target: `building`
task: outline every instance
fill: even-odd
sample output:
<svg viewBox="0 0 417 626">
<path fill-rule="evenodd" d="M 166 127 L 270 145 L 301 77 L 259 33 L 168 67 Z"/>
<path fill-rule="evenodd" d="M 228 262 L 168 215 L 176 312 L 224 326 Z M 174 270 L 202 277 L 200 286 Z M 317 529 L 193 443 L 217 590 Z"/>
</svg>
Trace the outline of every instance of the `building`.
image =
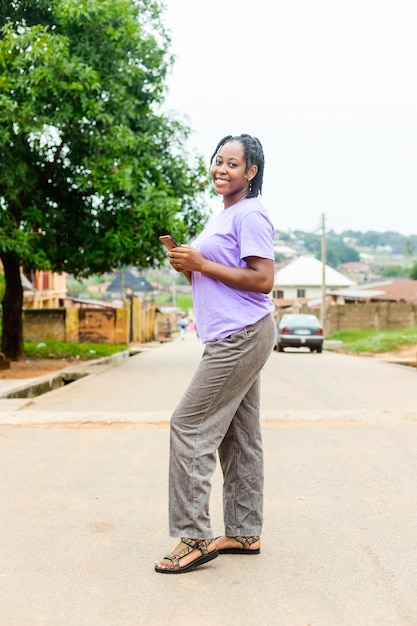
<svg viewBox="0 0 417 626">
<path fill-rule="evenodd" d="M 322 294 L 323 284 L 323 265 L 321 261 L 310 255 L 303 255 L 291 262 L 281 269 L 276 272 L 272 296 L 274 300 L 307 300 L 320 298 Z M 353 281 L 339 272 L 327 265 L 325 267 L 324 279 L 326 293 L 333 290 L 343 288 L 347 288 L 356 284 Z"/>
<path fill-rule="evenodd" d="M 332 292 L 332 298 L 336 303 L 341 304 L 356 302 L 392 302 L 417 303 L 417 280 L 402 278 L 393 278 L 348 288 L 337 289 Z"/>
<path fill-rule="evenodd" d="M 23 304 L 24 308 L 36 309 L 49 308 L 47 309 L 59 308 L 60 304 L 60 300 L 66 296 L 67 289 L 66 284 L 66 273 L 57 273 L 47 270 L 37 270 L 21 274 L 21 281 L 23 289 Z"/>
<path fill-rule="evenodd" d="M 118 272 L 112 282 L 108 286 L 105 293 L 113 299 L 120 300 L 124 300 L 129 292 L 133 295 L 140 297 L 142 300 L 153 301 L 157 290 L 141 275 L 139 271 L 134 268 L 131 268 L 127 270 Z"/>
</svg>

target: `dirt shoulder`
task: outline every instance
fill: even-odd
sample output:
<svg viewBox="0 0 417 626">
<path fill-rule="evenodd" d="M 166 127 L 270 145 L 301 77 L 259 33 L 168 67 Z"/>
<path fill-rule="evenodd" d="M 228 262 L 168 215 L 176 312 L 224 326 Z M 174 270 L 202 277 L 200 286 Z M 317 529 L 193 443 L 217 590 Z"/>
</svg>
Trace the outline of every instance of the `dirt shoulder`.
<svg viewBox="0 0 417 626">
<path fill-rule="evenodd" d="M 382 356 L 385 358 L 389 357 L 400 358 L 408 358 L 413 359 L 411 358 L 417 359 L 417 344 L 415 345 L 402 347 L 394 351 L 384 353 L 378 356 Z"/>
<path fill-rule="evenodd" d="M 387 361 L 392 363 L 396 363 L 411 366 L 417 368 L 417 344 L 410 346 L 405 346 L 394 351 L 373 355 L 383 361 Z"/>
<path fill-rule="evenodd" d="M 0 370 L 0 379 L 15 379 L 34 378 L 57 371 L 77 362 L 73 360 L 43 359 L 28 359 L 24 361 L 10 362 L 10 369 Z"/>
</svg>

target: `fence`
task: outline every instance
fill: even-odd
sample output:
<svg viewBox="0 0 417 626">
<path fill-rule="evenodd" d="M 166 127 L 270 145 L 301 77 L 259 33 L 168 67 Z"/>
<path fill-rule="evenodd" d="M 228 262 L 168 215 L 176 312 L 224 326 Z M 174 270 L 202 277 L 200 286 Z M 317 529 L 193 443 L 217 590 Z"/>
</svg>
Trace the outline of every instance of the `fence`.
<svg viewBox="0 0 417 626">
<path fill-rule="evenodd" d="M 417 304 L 404 302 L 387 302 L 373 302 L 345 304 L 333 304 L 327 307 L 326 311 L 325 330 L 325 335 L 330 336 L 336 331 L 348 328 L 353 328 L 383 330 L 406 328 L 414 326 L 417 326 Z M 320 313 L 315 310 L 309 309 L 305 303 L 300 308 L 300 312 L 307 313 L 314 313 L 319 317 Z"/>
<path fill-rule="evenodd" d="M 162 341 L 172 338 L 173 333 L 177 331 L 177 317 L 175 312 L 161 313 L 154 305 L 144 306 L 139 298 L 133 298 L 132 301 L 127 300 L 124 308 L 72 308 L 50 309 L 29 309 L 24 311 L 24 340 L 29 341 L 41 341 L 46 339 L 58 341 L 123 344 L 132 343 L 145 343 L 156 339 Z M 396 329 L 417 326 L 417 304 L 397 302 L 367 302 L 369 303 L 334 304 L 327 307 L 325 329 L 325 335 L 329 336 L 338 330 L 349 328 L 374 329 L 379 330 Z M 319 318 L 319 313 L 303 304 L 300 308 L 300 312 L 316 314 Z M 278 317 L 285 311 L 281 311 Z"/>
<path fill-rule="evenodd" d="M 139 298 L 132 298 L 132 300 L 127 300 L 124 308 L 100 307 L 90 307 L 50 309 L 24 309 L 23 332 L 25 341 L 41 341 L 45 340 L 73 342 L 78 343 L 106 343 L 113 344 L 144 343 L 154 340 L 157 333 L 159 313 L 154 305 L 144 306 Z"/>
</svg>

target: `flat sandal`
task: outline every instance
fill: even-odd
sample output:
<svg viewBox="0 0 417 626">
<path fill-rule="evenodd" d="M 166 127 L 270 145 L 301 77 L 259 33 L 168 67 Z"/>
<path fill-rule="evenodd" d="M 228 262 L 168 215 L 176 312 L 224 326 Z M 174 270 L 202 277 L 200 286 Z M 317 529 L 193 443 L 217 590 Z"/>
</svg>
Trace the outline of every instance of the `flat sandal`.
<svg viewBox="0 0 417 626">
<path fill-rule="evenodd" d="M 211 538 L 200 540 L 196 540 L 185 537 L 182 537 L 180 541 L 188 546 L 176 554 L 171 553 L 163 557 L 165 559 L 170 560 L 174 567 L 167 568 L 163 568 L 156 564 L 155 565 L 155 571 L 159 573 L 170 574 L 177 574 L 191 571 L 204 564 L 218 557 L 219 553 L 217 549 L 215 549 L 210 552 L 208 550 L 209 545 L 215 540 Z M 197 558 L 182 568 L 180 562 L 182 558 L 191 552 L 196 549 L 201 551 L 201 556 Z"/>
<path fill-rule="evenodd" d="M 250 546 L 260 540 L 260 536 L 259 535 L 255 536 L 234 536 L 230 538 L 240 543 L 242 547 L 218 549 L 218 554 L 238 554 L 251 555 L 260 554 L 260 548 L 254 549 L 250 549 Z M 215 538 L 219 539 L 220 537 Z"/>
</svg>

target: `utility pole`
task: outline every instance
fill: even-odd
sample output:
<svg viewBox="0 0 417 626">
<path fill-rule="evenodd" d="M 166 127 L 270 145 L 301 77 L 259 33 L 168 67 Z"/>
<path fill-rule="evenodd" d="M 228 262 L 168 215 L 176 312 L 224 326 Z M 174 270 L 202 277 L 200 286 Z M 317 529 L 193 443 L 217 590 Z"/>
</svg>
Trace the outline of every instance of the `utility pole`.
<svg viewBox="0 0 417 626">
<path fill-rule="evenodd" d="M 327 261 L 326 256 L 326 240 L 325 219 L 325 215 L 323 212 L 322 217 L 322 229 L 321 248 L 322 270 L 322 277 L 321 310 L 320 320 L 323 327 L 323 331 L 325 332 L 326 313 L 326 283 L 325 270 Z"/>
<path fill-rule="evenodd" d="M 125 292 L 124 279 L 125 277 L 124 272 L 125 272 L 124 268 L 120 268 L 119 272 L 120 278 L 120 298 L 122 302 L 124 301 L 125 297 Z"/>
</svg>

